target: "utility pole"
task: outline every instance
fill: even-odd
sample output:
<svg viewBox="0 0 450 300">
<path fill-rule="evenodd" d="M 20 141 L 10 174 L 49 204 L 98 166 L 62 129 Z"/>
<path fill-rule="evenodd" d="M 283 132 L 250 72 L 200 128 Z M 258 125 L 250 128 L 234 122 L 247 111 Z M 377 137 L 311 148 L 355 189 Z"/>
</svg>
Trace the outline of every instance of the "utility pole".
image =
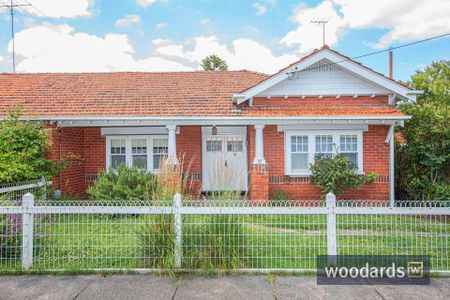
<svg viewBox="0 0 450 300">
<path fill-rule="evenodd" d="M 14 30 L 14 16 L 15 12 L 14 9 L 20 7 L 31 6 L 31 4 L 17 4 L 12 1 L 14 0 L 10 0 L 10 4 L 8 5 L 0 5 L 0 8 L 8 8 L 10 9 L 11 21 L 11 28 L 12 48 L 12 53 L 13 69 L 13 73 L 15 73 L 15 43 L 14 39 L 15 35 Z"/>
<path fill-rule="evenodd" d="M 315 19 L 311 20 L 311 23 L 317 24 L 321 24 L 322 25 L 323 37 L 323 45 L 325 45 L 325 29 L 326 25 L 329 21 L 330 20 L 320 19 Z"/>
</svg>

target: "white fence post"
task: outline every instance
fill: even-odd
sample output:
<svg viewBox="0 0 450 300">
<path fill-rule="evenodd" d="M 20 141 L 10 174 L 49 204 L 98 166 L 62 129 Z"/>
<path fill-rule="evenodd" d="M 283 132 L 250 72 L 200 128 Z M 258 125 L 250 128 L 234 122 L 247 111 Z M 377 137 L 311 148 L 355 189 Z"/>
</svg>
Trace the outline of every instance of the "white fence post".
<svg viewBox="0 0 450 300">
<path fill-rule="evenodd" d="M 336 205 L 336 196 L 332 193 L 328 193 L 326 196 L 326 205 L 328 213 L 327 216 L 327 255 L 336 257 L 337 253 L 336 232 L 336 215 L 335 211 Z M 329 264 L 334 265 L 336 264 L 336 260 L 330 258 L 328 262 Z"/>
<path fill-rule="evenodd" d="M 34 230 L 33 221 L 33 213 L 30 213 L 28 208 L 32 208 L 34 205 L 34 195 L 30 193 L 26 193 L 23 198 L 22 206 L 24 210 L 22 216 L 22 267 L 23 269 L 27 270 L 31 268 L 33 261 L 33 228 Z"/>
<path fill-rule="evenodd" d="M 174 211 L 173 209 L 174 216 L 174 220 L 175 242 L 175 247 L 174 251 L 175 259 L 175 266 L 176 270 L 181 268 L 182 254 L 182 220 L 181 213 L 182 201 L 181 196 L 178 192 L 174 197 Z"/>
</svg>

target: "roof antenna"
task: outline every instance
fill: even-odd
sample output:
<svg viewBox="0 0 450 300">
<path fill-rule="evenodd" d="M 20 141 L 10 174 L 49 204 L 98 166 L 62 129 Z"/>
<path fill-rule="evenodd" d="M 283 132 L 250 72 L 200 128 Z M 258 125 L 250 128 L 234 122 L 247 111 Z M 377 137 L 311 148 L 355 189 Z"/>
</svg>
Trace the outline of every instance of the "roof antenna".
<svg viewBox="0 0 450 300">
<path fill-rule="evenodd" d="M 30 4 L 17 4 L 12 1 L 14 0 L 10 0 L 10 4 L 9 5 L 5 4 L 4 5 L 0 5 L 0 8 L 8 8 L 10 9 L 11 19 L 11 28 L 12 48 L 12 53 L 13 69 L 13 73 L 15 73 L 15 45 L 14 36 L 15 38 L 14 29 L 14 16 L 15 12 L 14 9 L 19 7 L 30 6 L 32 5 Z"/>
<path fill-rule="evenodd" d="M 329 18 L 327 21 L 324 17 L 323 19 L 315 19 L 311 20 L 310 24 L 311 23 L 317 24 L 320 25 L 321 23 L 322 27 L 323 39 L 322 38 L 323 42 L 323 45 L 325 45 L 325 29 L 326 25 L 329 21 Z"/>
</svg>

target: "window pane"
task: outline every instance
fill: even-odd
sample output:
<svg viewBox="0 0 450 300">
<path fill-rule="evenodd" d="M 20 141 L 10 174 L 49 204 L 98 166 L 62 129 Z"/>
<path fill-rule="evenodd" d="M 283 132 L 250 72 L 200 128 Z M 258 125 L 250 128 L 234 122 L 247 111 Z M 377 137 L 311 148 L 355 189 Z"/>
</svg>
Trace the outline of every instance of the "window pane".
<svg viewBox="0 0 450 300">
<path fill-rule="evenodd" d="M 353 163 L 355 167 L 358 167 L 357 154 L 358 153 L 341 153 L 342 156 L 348 157 L 349 161 Z"/>
<path fill-rule="evenodd" d="M 357 152 L 357 136 L 355 135 L 341 135 L 340 138 L 340 152 Z"/>
<path fill-rule="evenodd" d="M 291 168 L 294 170 L 304 170 L 308 169 L 308 153 L 292 153 L 291 160 Z"/>
<path fill-rule="evenodd" d="M 163 159 L 167 157 L 168 153 L 168 140 L 166 139 L 154 139 L 153 142 L 153 168 L 156 170 L 160 168 L 160 165 Z"/>
<path fill-rule="evenodd" d="M 110 148 L 111 154 L 125 154 L 125 147 L 126 141 L 122 139 L 118 140 L 111 140 L 111 150 Z"/>
<path fill-rule="evenodd" d="M 126 163 L 126 156 L 124 155 L 112 155 L 111 158 L 111 167 L 114 169 L 118 169 L 116 168 L 120 165 L 125 165 Z"/>
<path fill-rule="evenodd" d="M 218 152 L 222 151 L 222 140 L 219 138 L 209 138 L 206 142 L 206 150 L 209 152 Z"/>
<path fill-rule="evenodd" d="M 132 160 L 132 164 L 139 169 L 146 170 L 147 168 L 147 155 L 133 155 Z"/>
<path fill-rule="evenodd" d="M 243 139 L 241 138 L 228 138 L 227 141 L 227 151 L 230 152 L 242 152 L 243 150 Z"/>
<path fill-rule="evenodd" d="M 291 152 L 296 153 L 307 153 L 308 151 L 308 136 L 292 136 L 291 139 Z"/>
<path fill-rule="evenodd" d="M 315 156 L 315 160 L 326 159 L 332 158 L 333 156 L 333 154 L 331 153 L 316 153 Z"/>
<path fill-rule="evenodd" d="M 147 152 L 147 140 L 145 139 L 132 139 L 132 154 L 146 154 Z"/>
</svg>

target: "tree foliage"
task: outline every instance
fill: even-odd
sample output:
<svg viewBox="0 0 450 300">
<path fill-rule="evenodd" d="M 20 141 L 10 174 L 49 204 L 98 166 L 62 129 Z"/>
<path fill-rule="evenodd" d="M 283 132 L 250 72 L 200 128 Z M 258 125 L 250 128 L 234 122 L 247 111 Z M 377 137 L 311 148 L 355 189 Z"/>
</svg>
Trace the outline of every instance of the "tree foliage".
<svg viewBox="0 0 450 300">
<path fill-rule="evenodd" d="M 202 60 L 202 67 L 204 71 L 224 71 L 228 70 L 228 66 L 225 60 L 222 59 L 218 56 L 214 54 L 208 56 Z"/>
<path fill-rule="evenodd" d="M 19 120 L 20 110 L 16 110 L 9 112 L 6 119 L 0 122 L 0 183 L 5 183 L 37 179 L 44 177 L 49 178 L 63 166 L 54 163 L 49 159 L 46 156 L 49 145 L 49 135 L 46 129 L 40 124 Z"/>
<path fill-rule="evenodd" d="M 359 189 L 363 183 L 370 183 L 374 181 L 377 175 L 375 172 L 370 172 L 366 175 L 357 173 L 356 167 L 353 163 L 349 161 L 347 157 L 337 154 L 331 158 L 326 158 L 318 160 L 310 166 L 310 169 L 312 174 L 311 178 L 315 185 L 321 189 L 324 195 L 330 192 L 338 196 L 349 189 Z"/>
<path fill-rule="evenodd" d="M 399 104 L 400 109 L 407 115 L 411 115 L 412 119 L 405 121 L 405 127 L 399 128 L 407 143 L 403 145 L 396 143 L 396 174 L 398 195 L 399 199 L 450 200 L 450 121 L 449 117 L 450 101 L 450 61 L 438 61 L 433 63 L 423 70 L 417 71 L 411 78 L 411 86 L 416 89 L 425 91 L 423 95 L 419 95 L 416 101 L 407 101 Z"/>
</svg>

